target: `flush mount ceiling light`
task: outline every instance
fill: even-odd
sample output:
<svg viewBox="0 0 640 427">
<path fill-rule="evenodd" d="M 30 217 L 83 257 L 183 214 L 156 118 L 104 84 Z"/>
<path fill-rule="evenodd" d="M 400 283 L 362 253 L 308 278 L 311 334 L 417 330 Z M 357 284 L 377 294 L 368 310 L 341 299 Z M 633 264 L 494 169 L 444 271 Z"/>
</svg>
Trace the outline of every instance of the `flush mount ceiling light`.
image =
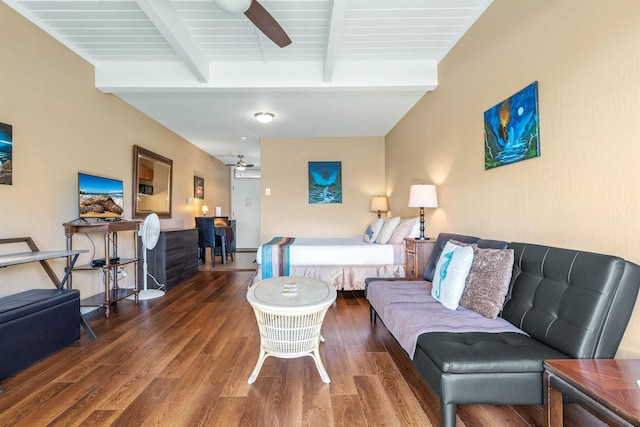
<svg viewBox="0 0 640 427">
<path fill-rule="evenodd" d="M 272 121 L 275 116 L 273 113 L 265 112 L 259 112 L 254 114 L 255 117 L 259 122 L 264 123 L 268 123 Z"/>
</svg>

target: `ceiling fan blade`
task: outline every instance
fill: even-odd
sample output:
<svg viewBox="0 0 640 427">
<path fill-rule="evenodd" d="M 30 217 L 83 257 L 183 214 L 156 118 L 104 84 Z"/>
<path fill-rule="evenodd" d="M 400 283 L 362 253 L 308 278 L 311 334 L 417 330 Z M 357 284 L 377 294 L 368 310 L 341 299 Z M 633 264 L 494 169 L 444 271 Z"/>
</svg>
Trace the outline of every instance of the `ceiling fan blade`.
<svg viewBox="0 0 640 427">
<path fill-rule="evenodd" d="M 257 1 L 253 0 L 248 10 L 244 12 L 248 19 L 252 21 L 255 26 L 277 45 L 282 48 L 292 43 L 287 34 L 267 10 Z"/>
</svg>

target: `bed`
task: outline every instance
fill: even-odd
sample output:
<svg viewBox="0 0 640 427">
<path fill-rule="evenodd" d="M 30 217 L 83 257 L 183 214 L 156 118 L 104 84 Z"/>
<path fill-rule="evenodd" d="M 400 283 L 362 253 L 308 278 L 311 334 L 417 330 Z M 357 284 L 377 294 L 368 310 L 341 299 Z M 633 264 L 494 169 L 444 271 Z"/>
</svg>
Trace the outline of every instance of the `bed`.
<svg viewBox="0 0 640 427">
<path fill-rule="evenodd" d="M 386 230 L 388 235 L 382 239 L 385 243 L 375 243 L 375 239 L 358 237 L 344 238 L 277 237 L 259 247 L 256 256 L 258 267 L 254 282 L 267 278 L 284 275 L 310 277 L 325 281 L 339 290 L 363 290 L 365 277 L 405 277 L 405 252 L 404 237 L 414 237 L 416 219 L 403 220 L 406 225 L 402 228 L 398 217 L 392 230 Z M 378 230 L 381 238 L 385 235 L 381 226 Z"/>
</svg>

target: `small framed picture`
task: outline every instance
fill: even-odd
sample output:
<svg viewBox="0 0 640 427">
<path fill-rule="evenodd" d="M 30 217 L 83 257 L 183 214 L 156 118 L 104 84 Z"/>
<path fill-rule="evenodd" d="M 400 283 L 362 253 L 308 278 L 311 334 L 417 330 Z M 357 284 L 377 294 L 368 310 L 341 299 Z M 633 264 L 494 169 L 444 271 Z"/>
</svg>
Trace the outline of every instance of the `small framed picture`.
<svg viewBox="0 0 640 427">
<path fill-rule="evenodd" d="M 204 179 L 200 177 L 196 176 L 194 176 L 194 198 L 199 199 L 204 199 Z"/>
</svg>

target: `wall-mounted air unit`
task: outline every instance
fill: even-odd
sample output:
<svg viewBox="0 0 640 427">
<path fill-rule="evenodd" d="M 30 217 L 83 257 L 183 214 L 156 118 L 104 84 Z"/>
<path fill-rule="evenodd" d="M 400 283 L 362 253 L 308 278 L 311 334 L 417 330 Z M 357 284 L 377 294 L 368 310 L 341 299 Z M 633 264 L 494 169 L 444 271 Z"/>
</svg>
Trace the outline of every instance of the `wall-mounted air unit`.
<svg viewBox="0 0 640 427">
<path fill-rule="evenodd" d="M 240 170 L 236 169 L 234 172 L 234 178 L 237 179 L 260 179 L 260 169 L 248 169 Z"/>
</svg>

